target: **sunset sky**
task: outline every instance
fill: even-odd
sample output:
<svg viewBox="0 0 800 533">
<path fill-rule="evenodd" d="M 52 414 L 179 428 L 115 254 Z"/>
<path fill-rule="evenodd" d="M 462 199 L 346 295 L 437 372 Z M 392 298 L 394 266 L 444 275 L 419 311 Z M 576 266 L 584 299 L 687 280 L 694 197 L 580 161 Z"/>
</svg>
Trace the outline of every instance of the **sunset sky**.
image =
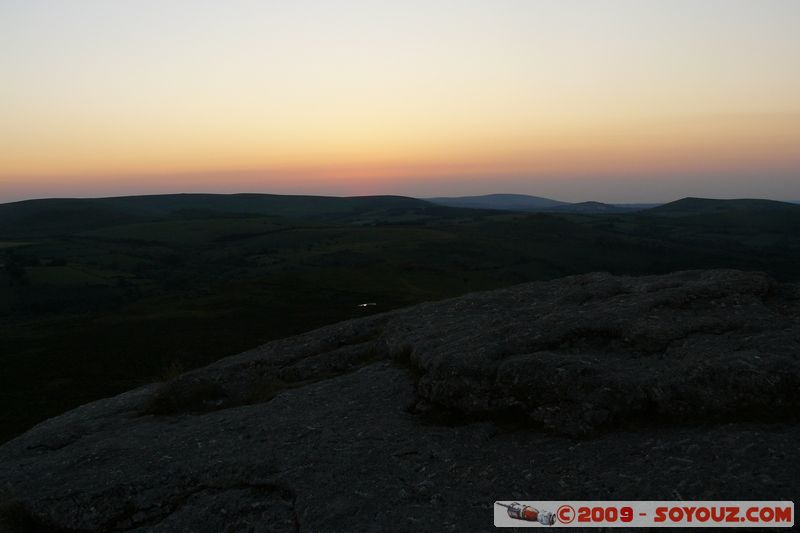
<svg viewBox="0 0 800 533">
<path fill-rule="evenodd" d="M 665 201 L 685 196 L 754 197 L 800 200 L 800 0 L 406 0 L 402 1 L 288 0 L 138 0 L 0 0 L 0 202 L 34 197 L 97 196 L 167 192 L 261 192 L 331 194 L 399 194 L 422 196 L 518 192 L 576 201 Z"/>
</svg>

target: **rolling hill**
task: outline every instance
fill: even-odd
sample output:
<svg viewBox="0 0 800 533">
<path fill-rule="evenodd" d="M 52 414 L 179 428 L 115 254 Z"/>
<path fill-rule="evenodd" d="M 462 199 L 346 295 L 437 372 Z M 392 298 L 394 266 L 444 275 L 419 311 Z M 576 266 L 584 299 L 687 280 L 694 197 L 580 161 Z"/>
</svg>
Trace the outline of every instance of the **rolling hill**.
<svg viewBox="0 0 800 533">
<path fill-rule="evenodd" d="M 334 197 L 314 196 L 258 194 L 172 194 L 84 199 L 52 199 L 30 200 L 5 204 L 0 204 L 0 236 L 7 238 L 53 235 L 61 235 L 122 225 L 174 218 L 183 219 L 228 216 L 264 216 L 325 218 L 392 209 L 405 209 L 431 207 L 430 203 L 414 198 L 395 196 Z"/>
<path fill-rule="evenodd" d="M 661 216 L 693 216 L 713 214 L 750 214 L 758 212 L 764 212 L 800 214 L 800 206 L 792 203 L 762 199 L 733 199 L 729 200 L 688 197 L 682 199 L 645 210 L 645 214 Z"/>
<path fill-rule="evenodd" d="M 494 210 L 513 211 L 571 213 L 597 214 L 608 213 L 620 213 L 631 212 L 654 207 L 660 204 L 611 204 L 594 201 L 589 201 L 573 203 L 559 201 L 547 198 L 520 194 L 490 194 L 481 196 L 447 197 L 428 198 L 425 200 L 438 205 L 463 208 L 490 209 Z"/>
<path fill-rule="evenodd" d="M 550 212 L 579 213 L 618 213 L 629 212 L 635 210 L 635 208 L 593 201 L 588 201 L 586 202 L 582 202 L 557 206 L 544 210 Z"/>
<path fill-rule="evenodd" d="M 519 194 L 489 194 L 480 196 L 447 197 L 427 198 L 426 200 L 435 204 L 452 207 L 522 211 L 536 211 L 563 205 L 568 203 L 541 197 Z"/>
<path fill-rule="evenodd" d="M 640 212 L 641 217 L 657 221 L 665 222 L 674 226 L 688 228 L 693 232 L 711 230 L 725 234 L 733 231 L 747 233 L 765 232 L 788 235 L 800 232 L 800 206 L 792 203 L 758 199 L 723 200 L 699 198 L 686 198 Z"/>
</svg>

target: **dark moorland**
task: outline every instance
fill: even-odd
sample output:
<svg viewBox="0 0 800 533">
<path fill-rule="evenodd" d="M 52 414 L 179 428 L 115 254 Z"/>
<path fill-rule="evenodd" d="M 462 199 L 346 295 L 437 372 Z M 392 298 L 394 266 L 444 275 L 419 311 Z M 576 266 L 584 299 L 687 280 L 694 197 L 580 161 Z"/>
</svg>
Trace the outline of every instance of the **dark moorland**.
<svg viewBox="0 0 800 533">
<path fill-rule="evenodd" d="M 618 274 L 659 274 L 678 270 L 721 268 L 764 271 L 779 281 L 800 280 L 800 206 L 773 201 L 685 199 L 651 209 L 603 213 L 583 213 L 583 208 L 540 213 L 449 207 L 405 197 L 334 198 L 250 195 L 173 195 L 81 200 L 39 200 L 0 205 L 0 441 L 5 441 L 44 419 L 94 399 L 110 396 L 155 380 L 162 380 L 271 340 L 290 336 L 330 323 L 431 300 L 573 274 L 602 271 Z"/>
</svg>

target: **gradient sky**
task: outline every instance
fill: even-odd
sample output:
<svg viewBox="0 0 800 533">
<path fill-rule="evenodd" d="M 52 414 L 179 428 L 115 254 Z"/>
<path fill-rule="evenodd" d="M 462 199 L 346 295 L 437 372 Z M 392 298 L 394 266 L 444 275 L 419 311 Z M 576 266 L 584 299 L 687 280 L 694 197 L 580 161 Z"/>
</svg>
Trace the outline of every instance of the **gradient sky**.
<svg viewBox="0 0 800 533">
<path fill-rule="evenodd" d="M 684 196 L 753 197 L 800 200 L 800 0 L 406 0 L 402 1 L 286 0 L 128 0 L 0 0 L 0 201 L 53 196 L 88 196 L 186 191 L 351 194 L 393 193 L 420 196 L 520 192 L 577 201 L 667 201 Z"/>
</svg>

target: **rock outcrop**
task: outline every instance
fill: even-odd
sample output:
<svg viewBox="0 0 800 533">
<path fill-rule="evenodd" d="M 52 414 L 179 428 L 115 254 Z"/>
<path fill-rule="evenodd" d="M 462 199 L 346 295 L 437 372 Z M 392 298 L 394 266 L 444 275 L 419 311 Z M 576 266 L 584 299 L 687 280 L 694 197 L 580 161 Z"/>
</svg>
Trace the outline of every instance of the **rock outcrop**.
<svg viewBox="0 0 800 533">
<path fill-rule="evenodd" d="M 154 384 L 77 409 L 43 423 L 0 448 L 0 529 L 27 531 L 492 531 L 492 503 L 499 499 L 791 499 L 800 493 L 800 462 L 795 458 L 800 431 L 800 293 L 797 286 L 777 283 L 762 274 L 733 271 L 694 271 L 638 278 L 591 274 L 479 293 L 346 322 L 268 344 L 160 384 Z"/>
</svg>

